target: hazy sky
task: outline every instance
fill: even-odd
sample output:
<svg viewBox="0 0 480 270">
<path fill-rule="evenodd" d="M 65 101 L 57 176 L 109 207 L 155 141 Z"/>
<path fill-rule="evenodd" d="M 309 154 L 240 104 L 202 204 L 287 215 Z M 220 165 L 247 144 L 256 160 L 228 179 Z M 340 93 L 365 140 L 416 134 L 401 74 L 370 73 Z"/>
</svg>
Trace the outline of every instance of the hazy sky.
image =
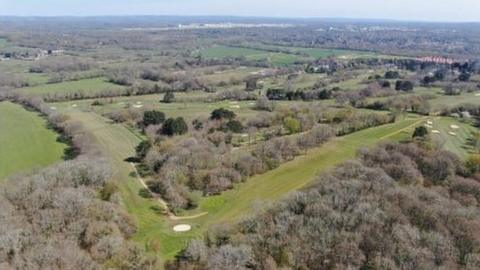
<svg viewBox="0 0 480 270">
<path fill-rule="evenodd" d="M 135 0 L 131 1 L 127 0 L 0 0 L 0 15 L 40 15 L 45 16 L 68 15 L 76 15 L 80 16 L 89 15 L 225 15 L 248 16 L 288 17 L 337 17 L 360 18 L 382 18 L 408 20 L 449 21 L 480 21 L 480 0 Z"/>
</svg>

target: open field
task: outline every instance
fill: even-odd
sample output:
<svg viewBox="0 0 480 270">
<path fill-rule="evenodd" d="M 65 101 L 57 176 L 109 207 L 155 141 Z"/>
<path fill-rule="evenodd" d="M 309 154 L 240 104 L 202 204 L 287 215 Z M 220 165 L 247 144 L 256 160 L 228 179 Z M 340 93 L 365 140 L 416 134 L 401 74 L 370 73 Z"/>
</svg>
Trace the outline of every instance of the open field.
<svg viewBox="0 0 480 270">
<path fill-rule="evenodd" d="M 266 60 L 270 63 L 277 66 L 283 66 L 292 64 L 296 61 L 301 60 L 305 57 L 291 54 L 283 53 L 270 52 L 258 49 L 242 48 L 237 47 L 221 46 L 214 46 L 200 51 L 200 55 L 206 58 L 214 59 L 214 58 L 218 59 L 230 57 L 244 57 L 248 60 Z"/>
<path fill-rule="evenodd" d="M 56 142 L 57 134 L 52 130 L 46 128 L 47 122 L 34 112 L 30 112 L 18 105 L 8 102 L 0 102 L 0 181 L 12 174 L 22 172 L 26 172 L 34 168 L 47 166 L 61 159 L 64 153 L 66 145 Z"/>
<path fill-rule="evenodd" d="M 73 92 L 81 92 L 85 94 L 93 94 L 108 90 L 115 90 L 120 91 L 125 88 L 122 86 L 116 85 L 109 82 L 105 78 L 101 78 L 86 79 L 75 81 L 71 81 L 59 83 L 40 85 L 38 86 L 22 88 L 17 91 L 27 94 L 40 95 L 44 95 L 67 94 Z"/>
</svg>

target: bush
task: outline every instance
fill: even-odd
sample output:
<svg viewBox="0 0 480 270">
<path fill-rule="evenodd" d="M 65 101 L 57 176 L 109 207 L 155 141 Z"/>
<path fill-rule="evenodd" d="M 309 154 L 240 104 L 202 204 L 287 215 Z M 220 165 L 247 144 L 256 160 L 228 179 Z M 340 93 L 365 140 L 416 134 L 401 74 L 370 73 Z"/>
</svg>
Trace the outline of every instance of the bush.
<svg viewBox="0 0 480 270">
<path fill-rule="evenodd" d="M 173 91 L 167 91 L 164 96 L 162 100 L 163 103 L 173 103 L 175 100 L 175 96 Z"/>
<path fill-rule="evenodd" d="M 424 137 L 428 135 L 428 129 L 423 126 L 419 126 L 421 127 L 417 127 L 414 132 L 412 136 L 413 138 L 420 137 Z"/>
<path fill-rule="evenodd" d="M 291 117 L 288 117 L 284 119 L 284 123 L 283 124 L 285 128 L 288 132 L 289 134 L 293 134 L 297 133 L 301 131 L 301 125 L 300 121 L 296 119 Z"/>
<path fill-rule="evenodd" d="M 232 111 L 222 108 L 218 108 L 220 109 L 214 109 L 216 110 L 212 111 L 210 119 L 213 120 L 222 120 L 226 119 L 227 120 L 231 120 L 235 118 L 236 116 L 236 114 Z"/>
<path fill-rule="evenodd" d="M 235 133 L 242 133 L 244 128 L 241 122 L 236 120 L 229 120 L 231 121 L 227 122 L 226 127 L 227 130 L 232 132 Z"/>
<path fill-rule="evenodd" d="M 414 86 L 413 82 L 409 81 L 404 81 L 398 80 L 397 82 L 396 80 L 396 85 L 395 89 L 398 91 L 404 91 L 406 92 L 413 91 L 414 87 Z"/>
<path fill-rule="evenodd" d="M 145 111 L 143 117 L 143 125 L 146 126 L 153 125 L 157 125 L 162 124 L 165 120 L 165 115 L 163 112 L 152 110 L 154 111 Z"/>
<path fill-rule="evenodd" d="M 165 121 L 163 125 L 161 130 L 160 130 L 162 135 L 172 136 L 177 135 L 182 135 L 188 132 L 188 126 L 185 121 L 182 117 L 177 117 L 179 118 L 170 118 Z"/>
</svg>

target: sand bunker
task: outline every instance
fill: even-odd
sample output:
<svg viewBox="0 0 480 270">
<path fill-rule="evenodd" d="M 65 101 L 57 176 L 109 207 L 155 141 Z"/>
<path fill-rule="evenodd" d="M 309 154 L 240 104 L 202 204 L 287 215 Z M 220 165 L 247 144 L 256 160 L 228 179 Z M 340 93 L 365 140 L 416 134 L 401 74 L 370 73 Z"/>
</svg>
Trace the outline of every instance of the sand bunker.
<svg viewBox="0 0 480 270">
<path fill-rule="evenodd" d="M 177 225 L 173 227 L 173 230 L 176 232 L 186 232 L 191 230 L 191 225 L 185 224 L 179 224 L 181 225 Z"/>
<path fill-rule="evenodd" d="M 434 127 L 432 125 L 426 124 L 425 125 L 426 127 L 432 129 Z"/>
<path fill-rule="evenodd" d="M 74 108 L 79 106 L 77 104 L 73 104 L 72 107 L 74 107 Z"/>
<path fill-rule="evenodd" d="M 144 106 L 142 105 L 133 105 L 134 108 L 141 108 Z"/>
<path fill-rule="evenodd" d="M 436 134 L 440 134 L 440 131 L 438 130 L 432 130 L 432 133 Z"/>
<path fill-rule="evenodd" d="M 450 135 L 454 136 L 458 135 L 457 134 L 453 132 L 449 132 Z"/>
<path fill-rule="evenodd" d="M 231 108 L 236 109 L 240 109 L 240 106 L 238 105 L 233 105 L 235 106 L 230 106 Z"/>
<path fill-rule="evenodd" d="M 476 93 L 478 94 L 475 94 L 475 96 L 480 96 L 480 93 Z"/>
<path fill-rule="evenodd" d="M 57 110 L 57 108 L 55 107 L 50 107 L 51 110 Z"/>
<path fill-rule="evenodd" d="M 450 128 L 455 129 L 459 129 L 460 127 L 456 125 L 451 125 Z"/>
<path fill-rule="evenodd" d="M 427 121 L 428 126 L 429 125 L 433 125 L 433 122 L 431 121 Z"/>
</svg>

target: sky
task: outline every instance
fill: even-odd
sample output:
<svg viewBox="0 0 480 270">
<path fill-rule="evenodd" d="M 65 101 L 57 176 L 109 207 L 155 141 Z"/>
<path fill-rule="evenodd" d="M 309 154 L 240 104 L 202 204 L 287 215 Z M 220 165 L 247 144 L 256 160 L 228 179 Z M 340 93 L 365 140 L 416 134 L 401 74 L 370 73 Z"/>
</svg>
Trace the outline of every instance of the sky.
<svg viewBox="0 0 480 270">
<path fill-rule="evenodd" d="M 0 15 L 39 16 L 87 16 L 110 15 L 225 15 L 265 17 L 303 17 L 336 18 L 383 19 L 425 21 L 453 21 L 458 22 L 473 21 L 480 22 L 480 0 L 345 0 L 136 0 L 132 1 L 124 0 L 0 0 Z"/>
</svg>

